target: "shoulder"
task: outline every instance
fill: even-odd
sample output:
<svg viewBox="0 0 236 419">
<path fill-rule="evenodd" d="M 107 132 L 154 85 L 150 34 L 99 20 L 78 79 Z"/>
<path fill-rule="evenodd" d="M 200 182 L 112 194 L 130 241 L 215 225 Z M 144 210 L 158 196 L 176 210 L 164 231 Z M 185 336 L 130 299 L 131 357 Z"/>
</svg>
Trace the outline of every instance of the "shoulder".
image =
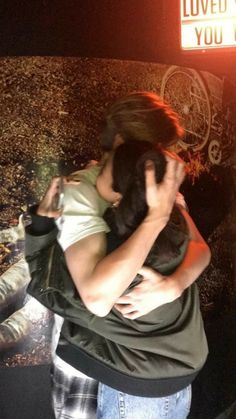
<svg viewBox="0 0 236 419">
<path fill-rule="evenodd" d="M 96 184 L 96 180 L 99 173 L 100 173 L 101 167 L 98 163 L 97 165 L 94 165 L 86 169 L 77 171 L 72 173 L 72 174 L 70 175 L 79 180 L 83 180 L 95 186 Z"/>
</svg>

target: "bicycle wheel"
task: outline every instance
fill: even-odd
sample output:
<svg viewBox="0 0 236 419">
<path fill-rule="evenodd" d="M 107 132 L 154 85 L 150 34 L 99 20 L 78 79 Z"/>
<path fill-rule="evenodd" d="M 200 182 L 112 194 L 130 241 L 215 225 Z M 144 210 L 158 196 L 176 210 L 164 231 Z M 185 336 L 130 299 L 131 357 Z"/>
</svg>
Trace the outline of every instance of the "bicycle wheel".
<svg viewBox="0 0 236 419">
<path fill-rule="evenodd" d="M 205 146 L 209 138 L 211 126 L 211 109 L 208 92 L 202 78 L 198 72 L 192 69 L 186 69 L 175 66 L 171 66 L 164 75 L 161 86 L 161 95 L 164 101 L 171 105 L 171 106 L 179 115 L 185 130 L 184 138 L 178 142 L 178 146 L 183 149 L 186 150 L 191 148 L 194 151 L 199 151 Z"/>
</svg>

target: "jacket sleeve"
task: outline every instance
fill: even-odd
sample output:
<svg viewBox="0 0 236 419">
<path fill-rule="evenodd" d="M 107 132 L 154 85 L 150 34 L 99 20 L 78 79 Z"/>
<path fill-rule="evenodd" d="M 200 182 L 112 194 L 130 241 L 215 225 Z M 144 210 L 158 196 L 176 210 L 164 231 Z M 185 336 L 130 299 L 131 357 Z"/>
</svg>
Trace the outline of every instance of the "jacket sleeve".
<svg viewBox="0 0 236 419">
<path fill-rule="evenodd" d="M 62 315 L 68 307 L 68 316 L 74 316 L 78 306 L 84 310 L 85 309 L 74 286 L 73 282 L 68 271 L 63 251 L 57 241 L 58 230 L 53 219 L 37 215 L 37 207 L 31 207 L 29 212 L 31 216 L 32 223 L 25 228 L 25 258 L 28 264 L 31 280 L 27 288 L 27 293 L 34 297 L 43 305 L 56 313 Z"/>
<path fill-rule="evenodd" d="M 38 255 L 40 251 L 46 248 L 51 246 L 55 241 L 57 237 L 58 231 L 56 227 L 53 230 L 46 234 L 42 235 L 38 235 L 36 236 L 31 233 L 29 226 L 25 228 L 25 257 L 27 261 L 30 260 Z"/>
<path fill-rule="evenodd" d="M 81 317 L 81 310 L 84 314 L 86 310 L 74 285 L 67 267 L 63 251 L 57 241 L 55 231 L 54 230 L 43 236 L 33 236 L 26 233 L 26 258 L 29 268 L 31 280 L 27 288 L 27 293 L 35 298 L 46 307 L 55 313 L 67 318 L 72 319 Z"/>
<path fill-rule="evenodd" d="M 39 216 L 36 212 L 37 210 L 37 206 L 34 206 L 29 209 L 29 213 L 31 217 L 32 223 L 25 228 L 25 258 L 29 265 L 30 273 L 36 269 L 37 261 L 41 251 L 51 246 L 55 242 L 58 232 L 56 225 L 53 219 L 46 217 Z"/>
</svg>

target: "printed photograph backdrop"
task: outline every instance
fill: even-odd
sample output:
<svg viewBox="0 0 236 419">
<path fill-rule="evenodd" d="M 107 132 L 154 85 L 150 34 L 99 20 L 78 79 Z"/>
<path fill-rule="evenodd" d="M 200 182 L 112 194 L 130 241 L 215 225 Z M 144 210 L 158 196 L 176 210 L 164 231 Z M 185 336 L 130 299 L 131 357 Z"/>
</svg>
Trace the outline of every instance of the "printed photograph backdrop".
<svg viewBox="0 0 236 419">
<path fill-rule="evenodd" d="M 0 58 L 0 61 L 0 221 L 0 366 L 36 365 L 50 363 L 50 340 L 53 317 L 51 313 L 26 294 L 27 285 L 30 279 L 24 257 L 24 225 L 31 221 L 27 218 L 27 207 L 41 198 L 52 176 L 58 174 L 67 174 L 82 167 L 89 159 L 99 159 L 101 154 L 99 138 L 104 111 L 115 99 L 132 91 L 146 90 L 158 93 L 179 113 L 186 132 L 185 138 L 174 148 L 186 161 L 188 174 L 182 188 L 191 215 L 210 246 L 212 253 L 212 263 L 198 280 L 203 315 L 206 323 L 226 312 L 233 305 L 235 276 L 235 239 L 236 235 L 235 216 L 235 170 L 236 164 L 234 120 L 230 100 L 223 97 L 225 81 L 209 73 L 181 67 L 139 62 L 97 59 L 34 57 Z"/>
</svg>

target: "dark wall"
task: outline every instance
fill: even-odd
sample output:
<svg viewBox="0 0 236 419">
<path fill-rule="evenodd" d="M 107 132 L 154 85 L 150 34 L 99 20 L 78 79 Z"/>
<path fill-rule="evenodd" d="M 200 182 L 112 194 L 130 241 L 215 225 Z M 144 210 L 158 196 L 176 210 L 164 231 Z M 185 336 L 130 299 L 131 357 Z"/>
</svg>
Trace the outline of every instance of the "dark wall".
<svg viewBox="0 0 236 419">
<path fill-rule="evenodd" d="M 180 51 L 179 0 L 118 0 L 35 0 L 30 2 L 26 0 L 1 1 L 0 10 L 0 55 L 4 56 L 21 55 L 50 55 L 111 58 L 148 61 L 187 66 L 210 71 L 214 73 L 226 75 L 231 81 L 236 82 L 235 68 L 236 62 L 236 51 L 227 49 L 204 53 L 199 52 L 191 53 L 184 53 Z"/>
<path fill-rule="evenodd" d="M 4 2 L 0 9 L 2 38 L 0 53 L 4 55 L 69 55 L 111 57 L 121 58 L 146 59 L 157 52 L 159 48 L 154 40 L 161 37 L 160 22 L 162 18 L 162 2 L 150 0 L 121 0 L 117 1 L 109 0 L 49 0 L 36 0 L 32 2 L 22 0 L 17 2 Z"/>
</svg>

